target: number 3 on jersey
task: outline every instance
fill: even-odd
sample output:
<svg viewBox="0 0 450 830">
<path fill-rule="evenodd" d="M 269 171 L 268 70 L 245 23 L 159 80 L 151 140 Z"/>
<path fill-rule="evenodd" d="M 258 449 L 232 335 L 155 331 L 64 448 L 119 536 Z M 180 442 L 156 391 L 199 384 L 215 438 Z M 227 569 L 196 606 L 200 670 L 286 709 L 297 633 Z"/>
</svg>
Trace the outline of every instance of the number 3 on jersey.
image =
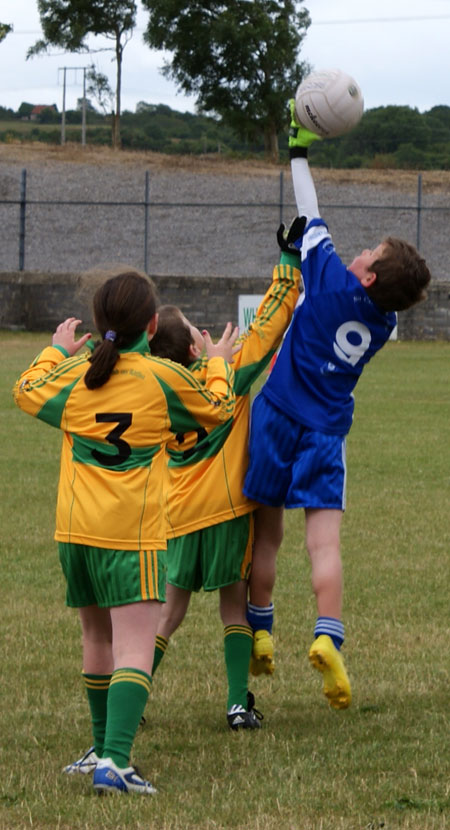
<svg viewBox="0 0 450 830">
<path fill-rule="evenodd" d="M 340 326 L 336 333 L 336 338 L 333 346 L 335 354 L 342 360 L 354 366 L 358 363 L 369 347 L 371 340 L 371 334 L 368 328 L 364 325 L 357 321 L 349 321 Z M 349 339 L 352 334 L 354 336 Z"/>
<path fill-rule="evenodd" d="M 103 453 L 97 450 L 92 450 L 92 455 L 98 462 L 104 466 L 112 467 L 120 464 L 127 460 L 131 453 L 131 448 L 129 444 L 121 438 L 122 434 L 132 423 L 132 413 L 98 413 L 95 417 L 97 423 L 116 423 L 116 426 L 106 435 L 105 440 L 117 448 L 117 454 L 109 454 Z"/>
</svg>

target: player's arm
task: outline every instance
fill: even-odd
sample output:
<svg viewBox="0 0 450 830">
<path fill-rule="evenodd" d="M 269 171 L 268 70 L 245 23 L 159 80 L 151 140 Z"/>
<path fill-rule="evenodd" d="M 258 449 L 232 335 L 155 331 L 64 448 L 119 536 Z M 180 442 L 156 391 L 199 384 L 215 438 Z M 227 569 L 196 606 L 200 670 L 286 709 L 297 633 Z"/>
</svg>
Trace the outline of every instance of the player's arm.
<svg viewBox="0 0 450 830">
<path fill-rule="evenodd" d="M 206 389 L 223 399 L 227 398 L 231 390 L 229 368 L 232 364 L 234 369 L 235 360 L 241 349 L 241 345 L 238 339 L 239 331 L 237 326 L 233 327 L 232 323 L 228 322 L 220 339 L 214 344 L 208 331 L 203 331 L 206 354 L 206 359 L 202 365 L 203 373 L 201 377 L 198 373 L 193 373 L 198 381 L 202 381 Z M 234 373 L 233 371 L 232 386 L 234 383 Z M 222 360 L 226 363 L 224 368 Z M 222 373 L 225 367 L 225 374 Z M 232 390 L 234 395 L 234 385 Z"/>
<path fill-rule="evenodd" d="M 328 290 L 334 291 L 338 282 L 338 275 L 344 273 L 345 269 L 334 249 L 328 229 L 320 214 L 315 186 L 308 163 L 308 147 L 318 136 L 301 126 L 296 119 L 294 99 L 290 102 L 291 118 L 289 133 L 289 152 L 293 184 L 298 212 L 300 219 L 295 220 L 288 232 L 289 243 L 301 253 L 303 283 L 308 294 L 321 293 Z"/>
<path fill-rule="evenodd" d="M 295 157 L 291 159 L 291 165 L 292 179 L 298 215 L 306 218 L 307 225 L 312 219 L 320 217 L 319 209 L 315 185 L 312 177 L 307 158 Z"/>
<path fill-rule="evenodd" d="M 254 382 L 269 363 L 279 346 L 286 330 L 289 325 L 299 297 L 299 291 L 301 287 L 300 256 L 298 250 L 295 256 L 291 254 L 291 261 L 283 261 L 274 268 L 271 284 L 258 308 L 254 319 L 248 329 L 240 339 L 242 348 L 235 360 L 235 369 L 236 375 L 235 388 L 238 395 L 247 394 Z"/>
<path fill-rule="evenodd" d="M 232 366 L 221 357 L 213 357 L 208 363 L 205 383 L 200 383 L 189 370 L 181 365 L 163 359 L 155 358 L 152 370 L 161 387 L 167 401 L 170 430 L 176 434 L 180 433 L 197 432 L 200 427 L 211 428 L 232 419 L 235 407 L 234 374 Z"/>
<path fill-rule="evenodd" d="M 219 355 L 224 357 L 227 361 L 233 365 L 234 371 L 239 363 L 242 346 L 242 338 L 239 337 L 239 329 L 228 322 L 220 339 L 217 343 L 213 342 L 208 332 L 204 331 L 203 334 L 205 345 L 205 353 L 190 365 L 189 369 L 198 381 L 204 384 L 209 376 L 211 369 L 208 365 L 211 359 Z"/>
<path fill-rule="evenodd" d="M 300 251 L 293 246 L 289 246 L 284 237 L 285 228 L 281 224 L 276 236 L 280 247 L 280 264 L 274 268 L 271 284 L 258 308 L 254 319 L 248 329 L 240 338 L 241 350 L 235 357 L 234 365 L 236 376 L 235 385 L 236 395 L 244 395 L 249 392 L 253 383 L 267 366 L 277 350 L 288 327 L 303 287 L 300 268 L 301 264 Z"/>
<path fill-rule="evenodd" d="M 289 324 L 299 296 L 299 291 L 302 287 L 300 267 L 300 253 L 294 247 L 287 255 L 282 249 L 280 265 L 276 266 L 273 271 L 272 282 L 259 306 L 254 319 L 246 332 L 239 337 L 235 344 L 241 349 L 233 354 L 233 366 L 235 373 L 235 392 L 240 396 L 248 393 L 253 383 L 267 366 L 276 351 Z M 189 367 L 197 379 L 204 382 L 207 376 L 208 368 L 207 358 L 203 357 Z"/>
<path fill-rule="evenodd" d="M 234 373 L 232 361 L 237 348 L 236 340 L 239 330 L 228 323 L 220 340 L 214 344 L 207 331 L 204 333 L 207 356 L 206 374 L 203 382 L 199 381 L 190 370 L 178 364 L 162 359 L 155 359 L 154 373 L 166 397 L 169 411 L 170 427 L 174 433 L 196 432 L 201 427 L 213 427 L 228 421 L 233 417 L 235 406 Z"/>
<path fill-rule="evenodd" d="M 284 226 L 280 226 L 277 236 L 281 251 L 280 265 L 274 269 L 272 284 L 267 292 L 247 333 L 242 336 L 242 350 L 235 360 L 236 380 L 236 392 L 240 395 L 249 391 L 252 384 L 268 363 L 279 346 L 292 317 L 301 290 L 301 261 L 300 252 L 305 226 L 309 220 L 320 215 L 314 183 L 307 163 L 307 147 L 318 137 L 295 122 L 295 108 L 292 100 L 291 105 L 291 124 L 289 141 L 293 181 L 299 215 L 286 234 Z"/>
<path fill-rule="evenodd" d="M 73 355 L 84 346 L 91 335 L 87 334 L 76 340 L 76 329 L 81 321 L 74 318 L 69 318 L 58 326 L 52 338 L 52 345 L 43 349 L 19 378 L 13 388 L 13 395 L 15 403 L 22 409 L 32 415 L 37 415 L 40 410 L 47 400 L 56 395 L 67 383 L 67 373 L 58 369 L 59 365 L 69 357 Z"/>
<path fill-rule="evenodd" d="M 62 415 L 62 396 L 66 387 L 79 375 L 81 370 L 75 372 L 74 360 L 77 365 L 84 363 L 85 357 L 76 357 L 72 360 L 57 347 L 49 346 L 44 349 L 21 375 L 15 384 L 12 391 L 14 400 L 18 407 L 29 414 L 40 417 L 55 426 L 59 427 L 57 412 Z M 44 416 L 45 405 L 52 399 L 60 399 L 61 406 L 55 407 Z"/>
<path fill-rule="evenodd" d="M 291 99 L 290 104 L 290 117 L 289 138 L 288 142 L 293 186 L 299 217 L 305 217 L 307 225 L 311 219 L 320 217 L 318 202 L 315 186 L 308 163 L 308 147 L 315 141 L 321 138 L 304 127 L 297 121 L 295 110 L 295 100 Z"/>
</svg>

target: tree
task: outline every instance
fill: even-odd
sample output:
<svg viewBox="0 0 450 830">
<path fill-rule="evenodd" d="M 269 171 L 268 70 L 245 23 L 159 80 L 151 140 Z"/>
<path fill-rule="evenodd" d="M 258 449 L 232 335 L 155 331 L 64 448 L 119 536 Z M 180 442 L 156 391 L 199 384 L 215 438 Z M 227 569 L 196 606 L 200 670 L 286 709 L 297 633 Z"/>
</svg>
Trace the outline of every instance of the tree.
<svg viewBox="0 0 450 830">
<path fill-rule="evenodd" d="M 37 117 L 38 122 L 44 124 L 55 124 L 59 122 L 60 118 L 57 108 L 56 104 L 44 107 L 38 114 Z"/>
<path fill-rule="evenodd" d="M 28 102 L 22 102 L 18 110 L 18 114 L 21 118 L 28 119 L 30 118 L 34 105 Z"/>
<path fill-rule="evenodd" d="M 376 154 L 390 154 L 395 152 L 401 143 L 412 139 L 416 147 L 423 150 L 427 148 L 432 133 L 424 118 L 418 111 L 407 106 L 388 105 L 384 107 L 377 107 L 366 112 L 357 127 L 346 136 L 346 149 L 349 154 L 362 154 L 374 156 Z"/>
<path fill-rule="evenodd" d="M 108 114 L 111 110 L 113 106 L 114 94 L 109 84 L 107 76 L 97 71 L 93 63 L 89 68 L 86 75 L 87 81 L 87 92 L 94 97 L 105 114 Z"/>
<path fill-rule="evenodd" d="M 121 84 L 123 51 L 131 36 L 136 17 L 136 3 L 132 0 L 37 0 L 41 23 L 44 37 L 28 50 L 27 58 L 46 52 L 50 46 L 58 46 L 69 52 L 90 52 L 86 40 L 89 34 L 102 35 L 114 41 L 116 69 L 115 111 L 113 115 L 113 147 L 120 147 Z"/>
<path fill-rule="evenodd" d="M 294 0 L 235 0 L 231 3 L 214 0 L 142 0 L 143 5 L 149 12 L 149 20 L 144 39 L 153 48 L 166 50 L 173 53 L 172 60 L 163 67 L 163 74 L 174 79 L 185 93 L 197 95 L 197 107 L 200 112 L 217 114 L 246 141 L 263 134 L 266 151 L 274 160 L 278 159 L 278 134 L 286 123 L 286 105 L 300 81 L 310 68 L 306 63 L 298 63 L 297 58 L 300 47 L 311 21 L 307 10 Z"/>
<path fill-rule="evenodd" d="M 7 35 L 7 34 L 13 30 L 13 26 L 9 24 L 0 23 L 0 43 Z"/>
<path fill-rule="evenodd" d="M 144 101 L 139 101 L 136 105 L 135 111 L 137 115 L 145 114 L 150 113 L 154 113 L 156 110 L 156 105 L 148 103 Z"/>
<path fill-rule="evenodd" d="M 82 97 L 77 99 L 76 110 L 80 112 L 84 109 L 82 108 L 85 107 L 86 111 L 93 114 L 97 114 L 97 111 L 92 102 L 89 98 L 82 99 Z"/>
</svg>

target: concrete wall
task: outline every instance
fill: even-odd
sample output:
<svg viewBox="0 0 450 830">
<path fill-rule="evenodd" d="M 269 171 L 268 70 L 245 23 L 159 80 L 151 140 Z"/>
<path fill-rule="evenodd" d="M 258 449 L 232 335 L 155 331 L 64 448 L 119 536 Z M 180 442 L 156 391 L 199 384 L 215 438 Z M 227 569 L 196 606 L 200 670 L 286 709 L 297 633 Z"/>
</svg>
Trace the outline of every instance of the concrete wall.
<svg viewBox="0 0 450 830">
<path fill-rule="evenodd" d="M 0 328 L 36 331 L 53 331 L 57 324 L 69 316 L 81 317 L 85 329 L 93 327 L 90 310 L 92 294 L 99 280 L 105 279 L 105 271 L 93 269 L 91 277 L 72 273 L 8 272 L 0 273 Z M 219 335 L 228 320 L 238 323 L 238 295 L 264 294 L 270 282 L 263 278 L 173 277 L 152 275 L 162 303 L 172 303 L 180 306 L 192 323 L 208 330 L 214 335 Z M 399 315 L 398 338 L 404 340 L 450 340 L 450 281 L 432 284 L 426 301 Z M 115 266 L 107 274 L 121 270 Z"/>
</svg>

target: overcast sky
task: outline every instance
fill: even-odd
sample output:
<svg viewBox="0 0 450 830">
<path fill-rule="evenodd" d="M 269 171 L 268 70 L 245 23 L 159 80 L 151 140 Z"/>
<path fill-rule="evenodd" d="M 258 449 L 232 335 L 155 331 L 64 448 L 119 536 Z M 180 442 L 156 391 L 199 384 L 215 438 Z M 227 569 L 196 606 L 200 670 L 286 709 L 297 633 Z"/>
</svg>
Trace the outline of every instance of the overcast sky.
<svg viewBox="0 0 450 830">
<path fill-rule="evenodd" d="M 392 104 L 416 107 L 422 112 L 441 104 L 450 106 L 449 58 L 450 30 L 450 0 L 355 0 L 305 0 L 312 20 L 300 56 L 316 69 L 339 67 L 353 76 L 362 88 L 366 109 Z M 14 29 L 0 45 L 0 105 L 17 109 L 23 101 L 35 104 L 56 103 L 60 110 L 62 105 L 62 67 L 72 67 L 67 73 L 66 108 L 73 108 L 82 93 L 82 71 L 76 71 L 94 61 L 98 70 L 107 75 L 114 87 L 114 65 L 111 52 L 100 52 L 92 56 L 64 53 L 25 60 L 27 50 L 42 35 L 36 0 L 0 0 L 0 22 L 13 24 Z M 135 110 L 137 102 L 162 103 L 180 111 L 195 111 L 195 100 L 178 92 L 174 84 L 164 79 L 159 70 L 163 64 L 164 54 L 148 49 L 142 38 L 147 16 L 139 4 L 136 30 L 124 53 L 122 99 L 123 109 Z M 104 39 L 92 38 L 89 42 L 92 48 L 110 45 Z"/>
</svg>

